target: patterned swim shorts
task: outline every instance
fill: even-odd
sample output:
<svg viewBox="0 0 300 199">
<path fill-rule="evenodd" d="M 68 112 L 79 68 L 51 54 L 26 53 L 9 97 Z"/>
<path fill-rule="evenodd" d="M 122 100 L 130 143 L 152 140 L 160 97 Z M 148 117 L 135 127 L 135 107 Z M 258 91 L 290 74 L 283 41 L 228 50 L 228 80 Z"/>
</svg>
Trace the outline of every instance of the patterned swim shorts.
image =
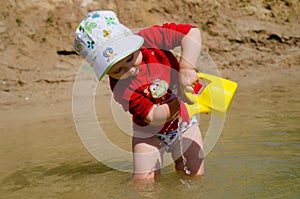
<svg viewBox="0 0 300 199">
<path fill-rule="evenodd" d="M 161 141 L 165 148 L 167 152 L 170 152 L 171 145 L 176 141 L 179 135 L 178 130 L 177 128 L 176 130 L 164 133 L 158 133 L 154 135 Z M 191 120 L 189 125 L 182 128 L 183 133 L 191 126 L 195 124 L 197 124 L 197 120 L 194 116 Z"/>
<path fill-rule="evenodd" d="M 177 128 L 176 130 L 162 134 L 163 133 L 157 133 L 156 136 L 161 141 L 165 148 L 167 152 L 170 152 L 170 148 L 172 144 L 176 141 L 179 135 L 178 132 Z"/>
</svg>

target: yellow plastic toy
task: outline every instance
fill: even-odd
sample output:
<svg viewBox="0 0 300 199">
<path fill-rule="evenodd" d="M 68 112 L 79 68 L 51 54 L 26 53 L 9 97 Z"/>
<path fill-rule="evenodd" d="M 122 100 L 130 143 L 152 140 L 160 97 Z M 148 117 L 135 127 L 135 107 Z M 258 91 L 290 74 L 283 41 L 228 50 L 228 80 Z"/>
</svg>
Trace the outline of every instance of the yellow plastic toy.
<svg viewBox="0 0 300 199">
<path fill-rule="evenodd" d="M 189 116 L 191 117 L 197 114 L 204 113 L 210 113 L 212 109 L 223 113 L 227 111 L 229 107 L 237 89 L 237 83 L 226 79 L 208 74 L 198 73 L 199 78 L 201 83 L 204 82 L 200 91 L 195 94 L 190 93 L 186 92 L 186 95 L 190 101 L 194 102 L 194 104 L 189 104 L 185 103 Z"/>
</svg>

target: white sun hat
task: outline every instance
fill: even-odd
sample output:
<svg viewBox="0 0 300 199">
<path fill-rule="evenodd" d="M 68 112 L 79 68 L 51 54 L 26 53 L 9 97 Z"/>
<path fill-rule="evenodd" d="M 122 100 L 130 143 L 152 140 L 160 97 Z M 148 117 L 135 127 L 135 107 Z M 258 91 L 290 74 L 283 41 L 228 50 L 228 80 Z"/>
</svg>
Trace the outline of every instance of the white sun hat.
<svg viewBox="0 0 300 199">
<path fill-rule="evenodd" d="M 101 80 L 108 71 L 114 64 L 137 50 L 143 45 L 144 39 L 141 37 L 132 33 L 132 31 L 120 23 L 116 15 L 113 11 L 94 11 L 88 13 L 76 30 L 75 35 L 75 41 L 73 46 L 77 53 L 81 55 L 93 68 L 99 80 Z"/>
</svg>

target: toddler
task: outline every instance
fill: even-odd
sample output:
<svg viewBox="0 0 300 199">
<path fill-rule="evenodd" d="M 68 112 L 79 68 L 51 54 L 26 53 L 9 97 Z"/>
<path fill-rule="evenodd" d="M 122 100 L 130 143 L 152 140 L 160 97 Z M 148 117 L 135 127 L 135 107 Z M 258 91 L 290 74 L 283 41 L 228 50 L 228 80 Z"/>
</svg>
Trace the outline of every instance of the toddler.
<svg viewBox="0 0 300 199">
<path fill-rule="evenodd" d="M 166 151 L 171 153 L 175 163 L 175 168 L 178 173 L 189 171 L 191 175 L 202 175 L 204 171 L 204 165 L 201 133 L 196 120 L 187 121 L 181 126 L 180 106 L 186 99 L 183 91 L 192 92 L 193 88 L 198 82 L 197 72 L 195 66 L 201 47 L 201 39 L 200 30 L 193 25 L 185 24 L 166 23 L 162 25 L 158 25 L 143 29 L 134 35 L 126 26 L 121 24 L 113 11 L 102 10 L 88 13 L 76 30 L 74 48 L 93 68 L 100 81 L 105 75 L 109 76 L 110 87 L 115 100 L 122 105 L 123 109 L 131 113 L 133 122 L 133 133 L 132 144 L 134 168 L 133 175 L 133 180 L 153 181 L 160 175 L 163 153 Z M 178 46 L 182 47 L 179 60 L 169 51 Z M 178 132 L 179 127 L 183 133 L 181 138 Z"/>
</svg>

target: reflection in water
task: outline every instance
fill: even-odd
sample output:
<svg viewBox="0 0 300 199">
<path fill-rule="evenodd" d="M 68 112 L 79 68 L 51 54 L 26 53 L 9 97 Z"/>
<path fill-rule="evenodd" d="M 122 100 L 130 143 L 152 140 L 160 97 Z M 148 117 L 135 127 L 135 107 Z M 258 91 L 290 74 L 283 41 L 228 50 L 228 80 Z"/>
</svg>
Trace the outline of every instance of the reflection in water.
<svg viewBox="0 0 300 199">
<path fill-rule="evenodd" d="M 48 179 L 55 177 L 55 179 L 68 179 L 75 180 L 80 179 L 84 176 L 93 175 L 98 175 L 107 172 L 113 170 L 105 166 L 100 163 L 94 163 L 92 164 L 85 164 L 81 166 L 64 164 L 49 169 L 41 166 L 40 167 L 28 168 L 14 172 L 10 174 L 3 179 L 2 178 L 1 185 L 2 191 L 10 192 L 14 192 L 19 190 L 40 184 L 43 180 Z"/>
</svg>

